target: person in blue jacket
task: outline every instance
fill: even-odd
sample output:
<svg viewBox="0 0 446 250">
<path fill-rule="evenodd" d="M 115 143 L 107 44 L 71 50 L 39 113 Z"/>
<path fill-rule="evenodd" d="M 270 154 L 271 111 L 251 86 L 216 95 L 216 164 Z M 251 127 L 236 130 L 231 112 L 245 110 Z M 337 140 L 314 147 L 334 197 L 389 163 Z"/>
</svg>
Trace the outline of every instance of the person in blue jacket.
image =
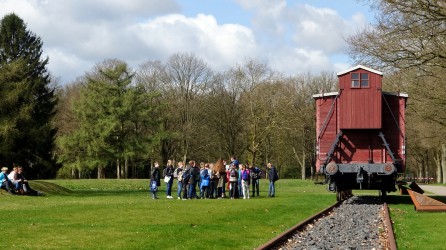
<svg viewBox="0 0 446 250">
<path fill-rule="evenodd" d="M 3 167 L 1 168 L 0 177 L 0 186 L 11 194 L 15 194 L 12 188 L 12 183 L 9 179 L 7 175 L 8 168 L 7 167 Z"/>
</svg>

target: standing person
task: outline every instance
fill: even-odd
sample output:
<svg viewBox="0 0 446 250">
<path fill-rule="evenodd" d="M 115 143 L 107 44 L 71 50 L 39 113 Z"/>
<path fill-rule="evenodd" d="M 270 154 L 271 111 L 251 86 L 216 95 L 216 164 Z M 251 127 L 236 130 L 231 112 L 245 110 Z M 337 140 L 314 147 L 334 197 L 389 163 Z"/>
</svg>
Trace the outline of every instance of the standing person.
<svg viewBox="0 0 446 250">
<path fill-rule="evenodd" d="M 241 179 L 242 187 L 243 199 L 250 199 L 249 194 L 250 176 L 250 172 L 248 168 L 245 165 L 241 164 L 240 163 L 241 169 Z"/>
<path fill-rule="evenodd" d="M 151 173 L 151 176 L 150 187 L 152 194 L 152 199 L 158 199 L 156 195 L 156 193 L 158 189 L 159 186 L 161 186 L 160 179 L 159 163 L 155 161 L 154 166 L 154 167 Z"/>
<path fill-rule="evenodd" d="M 183 200 L 187 200 L 189 193 L 188 194 L 189 186 L 190 172 L 191 166 L 189 165 L 187 165 L 185 169 L 186 170 L 183 170 L 182 180 L 183 188 Z"/>
<path fill-rule="evenodd" d="M 7 167 L 3 167 L 1 168 L 0 177 L 0 188 L 2 188 L 9 192 L 11 194 L 15 194 L 13 191 L 12 187 L 12 183 L 11 180 L 9 180 L 7 173 L 8 169 Z"/>
<path fill-rule="evenodd" d="M 218 160 L 214 167 L 215 173 L 216 171 L 217 187 L 217 198 L 220 199 L 225 197 L 224 195 L 224 191 L 226 175 L 226 170 L 224 162 L 222 159 Z"/>
<path fill-rule="evenodd" d="M 217 182 L 218 180 L 216 174 L 217 174 L 215 170 L 215 166 L 212 162 L 211 164 L 210 162 L 209 167 L 210 182 L 209 189 L 209 198 L 211 198 L 212 199 L 217 197 Z"/>
<path fill-rule="evenodd" d="M 267 164 L 268 172 L 268 178 L 270 183 L 269 188 L 269 192 L 268 197 L 275 197 L 275 183 L 278 179 L 278 175 L 276 170 L 274 166 L 270 163 Z"/>
<path fill-rule="evenodd" d="M 229 181 L 230 187 L 229 186 L 230 194 L 230 198 L 232 199 L 237 198 L 237 189 L 238 175 L 238 171 L 235 164 L 233 164 L 232 163 L 231 168 L 228 172 L 229 177 Z"/>
<path fill-rule="evenodd" d="M 222 192 L 222 196 L 220 197 L 225 198 L 226 198 L 226 184 L 228 181 L 227 176 L 226 178 L 227 174 L 226 173 L 228 172 L 230 167 L 227 164 L 226 160 L 223 160 L 224 174 L 224 178 L 222 178 L 223 183 Z M 222 175 L 222 172 L 221 173 Z"/>
<path fill-rule="evenodd" d="M 255 197 L 256 192 L 258 197 L 259 197 L 259 183 L 261 178 L 262 172 L 258 167 L 251 166 L 250 169 L 251 179 L 252 193 L 252 197 Z"/>
<path fill-rule="evenodd" d="M 203 170 L 201 170 L 200 175 L 200 195 L 201 199 L 208 198 L 209 198 L 209 194 L 210 176 L 209 165 L 210 164 L 206 163 Z"/>
<path fill-rule="evenodd" d="M 174 173 L 174 177 L 176 174 L 177 182 L 177 187 L 178 185 L 177 192 L 177 199 L 181 199 L 181 193 L 183 186 L 183 174 L 184 168 L 183 170 L 184 165 L 182 161 L 180 161 L 179 163 L 178 161 L 178 166 L 175 170 Z"/>
<path fill-rule="evenodd" d="M 168 199 L 172 199 L 171 193 L 173 182 L 174 168 L 172 164 L 172 160 L 168 160 L 167 163 L 166 167 L 164 168 L 163 173 L 166 182 L 167 179 L 166 186 L 166 195 Z"/>
<path fill-rule="evenodd" d="M 191 167 L 189 177 L 190 175 L 189 182 L 188 199 L 197 198 L 196 188 L 198 181 L 199 183 L 200 175 L 200 170 L 198 166 L 197 167 L 195 161 L 190 161 L 189 164 Z"/>
</svg>

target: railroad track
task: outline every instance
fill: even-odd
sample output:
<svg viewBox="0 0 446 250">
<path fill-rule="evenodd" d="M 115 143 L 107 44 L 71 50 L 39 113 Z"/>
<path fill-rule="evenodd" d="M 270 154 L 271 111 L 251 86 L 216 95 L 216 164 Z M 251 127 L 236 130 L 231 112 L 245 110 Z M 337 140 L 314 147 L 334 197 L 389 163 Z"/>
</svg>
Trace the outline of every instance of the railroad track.
<svg viewBox="0 0 446 250">
<path fill-rule="evenodd" d="M 344 201 L 338 202 L 303 221 L 257 248 L 259 250 L 282 249 L 280 250 L 295 249 L 385 249 L 395 250 L 397 249 L 389 214 L 388 208 L 386 203 L 381 203 L 378 197 L 368 196 L 354 196 Z"/>
</svg>

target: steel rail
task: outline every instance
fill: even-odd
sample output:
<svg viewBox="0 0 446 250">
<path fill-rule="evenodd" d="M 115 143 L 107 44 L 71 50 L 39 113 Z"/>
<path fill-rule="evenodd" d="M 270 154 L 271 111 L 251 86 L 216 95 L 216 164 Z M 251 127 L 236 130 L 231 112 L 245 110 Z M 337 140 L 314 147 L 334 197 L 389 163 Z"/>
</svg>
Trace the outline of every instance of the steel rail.
<svg viewBox="0 0 446 250">
<path fill-rule="evenodd" d="M 333 210 L 334 208 L 339 206 L 342 202 L 340 201 L 338 202 L 337 202 L 333 205 L 317 213 L 317 214 L 313 215 L 301 222 L 291 228 L 280 234 L 266 243 L 255 249 L 258 250 L 266 250 L 278 245 L 278 244 L 287 239 L 291 235 L 297 231 L 303 229 L 303 227 L 307 225 L 313 221 L 322 217 Z"/>
<path fill-rule="evenodd" d="M 293 234 L 297 231 L 302 230 L 305 226 L 309 224 L 315 220 L 320 218 L 331 212 L 334 208 L 339 206 L 342 202 L 341 200 L 333 205 L 313 215 L 277 236 L 266 243 L 255 249 L 258 250 L 267 250 L 272 249 L 289 238 Z M 387 203 L 383 203 L 384 213 L 385 213 L 384 218 L 384 223 L 386 227 L 387 235 L 387 247 L 391 250 L 397 250 L 396 242 L 392 224 L 390 217 L 390 213 L 388 208 Z"/>
</svg>

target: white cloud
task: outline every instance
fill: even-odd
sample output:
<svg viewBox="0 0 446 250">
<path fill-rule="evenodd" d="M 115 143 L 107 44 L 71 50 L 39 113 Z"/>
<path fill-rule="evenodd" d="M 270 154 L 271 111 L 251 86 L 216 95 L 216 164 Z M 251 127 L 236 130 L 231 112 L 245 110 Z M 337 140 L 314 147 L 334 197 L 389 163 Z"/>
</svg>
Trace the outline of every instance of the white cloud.
<svg viewBox="0 0 446 250">
<path fill-rule="evenodd" d="M 366 19 L 362 13 L 356 13 L 347 19 L 341 17 L 337 11 L 327 8 L 319 8 L 306 4 L 298 4 L 290 5 L 286 0 L 235 0 L 252 18 L 252 28 L 238 24 L 236 20 L 221 24 L 213 13 L 198 13 L 194 16 L 181 15 L 181 6 L 174 0 L 134 0 L 130 1 L 112 0 L 98 0 L 94 1 L 80 0 L 0 0 L 0 16 L 14 12 L 26 22 L 29 29 L 42 39 L 44 46 L 44 54 L 50 57 L 49 69 L 54 75 L 62 77 L 64 83 L 84 74 L 95 64 L 109 58 L 115 58 L 123 60 L 134 66 L 150 60 L 165 60 L 174 53 L 193 53 L 206 62 L 215 70 L 225 70 L 249 58 L 259 59 L 279 71 L 291 74 L 309 71 L 315 72 L 340 67 L 344 62 L 333 62 L 332 56 L 343 54 L 346 45 L 343 38 L 365 25 Z"/>
<path fill-rule="evenodd" d="M 226 69 L 232 66 L 234 62 L 239 58 L 255 56 L 256 45 L 254 36 L 249 29 L 240 25 L 232 24 L 227 24 L 219 25 L 213 16 L 201 14 L 194 18 L 188 18 L 182 15 L 174 14 L 156 18 L 140 24 L 135 25 L 132 29 L 137 36 L 142 40 L 149 50 L 158 54 L 157 57 L 164 55 L 169 55 L 180 52 L 191 52 L 197 55 L 208 63 L 213 68 L 219 70 Z"/>
</svg>

